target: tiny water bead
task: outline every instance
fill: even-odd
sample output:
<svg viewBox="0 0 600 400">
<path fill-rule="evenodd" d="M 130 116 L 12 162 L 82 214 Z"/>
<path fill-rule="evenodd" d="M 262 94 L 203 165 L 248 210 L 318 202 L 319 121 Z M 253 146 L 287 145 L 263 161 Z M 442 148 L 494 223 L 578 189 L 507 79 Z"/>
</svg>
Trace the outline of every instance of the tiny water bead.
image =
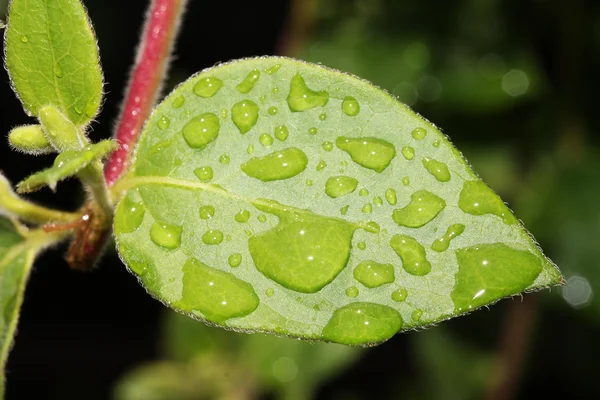
<svg viewBox="0 0 600 400">
<path fill-rule="evenodd" d="M 174 97 L 172 104 L 173 108 L 177 109 L 183 106 L 185 102 L 185 97 L 181 95 Z"/>
<path fill-rule="evenodd" d="M 209 98 L 215 95 L 219 90 L 222 87 L 223 83 L 220 79 L 212 77 L 205 77 L 207 78 L 202 78 L 194 85 L 193 89 L 193 93 L 198 96 L 205 98 Z"/>
<path fill-rule="evenodd" d="M 22 43 L 28 43 L 29 41 L 30 40 L 26 37 L 28 36 L 22 35 L 20 39 Z"/>
<path fill-rule="evenodd" d="M 403 155 L 406 160 L 411 160 L 414 158 L 415 152 L 413 148 L 409 146 L 404 146 L 401 151 Z"/>
<path fill-rule="evenodd" d="M 394 281 L 395 280 L 394 267 L 390 264 L 383 264 L 372 260 L 368 260 L 360 263 L 354 270 L 353 274 L 354 278 L 366 287 L 371 288 L 375 288 Z"/>
<path fill-rule="evenodd" d="M 266 133 L 264 133 L 260 135 L 259 140 L 262 145 L 266 147 L 268 147 L 272 145 L 274 141 L 273 137 L 270 135 Z"/>
<path fill-rule="evenodd" d="M 268 220 L 267 219 L 266 215 L 262 214 L 260 214 L 259 216 L 258 214 L 257 220 L 262 223 L 264 223 Z"/>
<path fill-rule="evenodd" d="M 427 131 L 423 128 L 418 127 L 420 128 L 415 128 L 411 133 L 413 138 L 417 140 L 421 140 L 425 138 L 427 134 Z"/>
<path fill-rule="evenodd" d="M 228 115 L 228 110 L 226 109 L 221 109 L 221 119 L 226 119 Z"/>
<path fill-rule="evenodd" d="M 279 92 L 279 88 L 278 87 L 274 87 L 272 90 L 272 91 L 273 94 L 277 94 Z"/>
<path fill-rule="evenodd" d="M 434 241 L 431 246 L 432 250 L 437 252 L 441 252 L 446 251 L 449 247 L 450 241 L 463 233 L 465 229 L 465 224 L 454 224 L 449 226 L 445 234 L 440 238 Z"/>
<path fill-rule="evenodd" d="M 352 287 L 347 288 L 345 292 L 346 295 L 351 298 L 354 298 L 358 296 L 359 292 L 358 288 L 354 287 L 356 286 L 350 286 Z"/>
<path fill-rule="evenodd" d="M 355 191 L 358 184 L 358 180 L 354 178 L 347 176 L 342 175 L 338 176 L 334 176 L 327 179 L 325 186 L 325 192 L 329 197 L 333 198 L 337 198 L 351 193 Z"/>
<path fill-rule="evenodd" d="M 309 127 L 308 133 L 311 135 L 316 135 L 318 132 L 317 128 L 313 127 L 311 127 L 310 129 Z"/>
<path fill-rule="evenodd" d="M 249 219 L 251 214 L 250 213 L 248 210 L 242 210 L 235 214 L 234 218 L 236 222 L 241 223 L 246 223 Z"/>
<path fill-rule="evenodd" d="M 261 95 L 259 98 L 259 100 L 263 103 L 267 100 L 267 96 L 265 95 Z"/>
<path fill-rule="evenodd" d="M 381 197 L 377 196 L 376 195 L 373 199 L 373 204 L 375 204 L 377 206 L 382 206 L 383 204 L 383 199 Z"/>
<path fill-rule="evenodd" d="M 314 181 L 309 179 L 305 181 L 306 186 L 312 186 L 314 182 L 312 182 Z"/>
<path fill-rule="evenodd" d="M 342 215 L 346 215 L 347 212 L 349 208 L 349 205 L 346 205 L 340 208 L 340 212 Z"/>
<path fill-rule="evenodd" d="M 250 144 L 249 144 L 247 148 L 247 153 L 249 154 L 253 154 L 255 149 L 254 150 L 254 145 Z"/>
<path fill-rule="evenodd" d="M 422 160 L 423 165 L 429 173 L 435 177 L 438 181 L 443 182 L 448 182 L 451 178 L 449 170 L 446 164 L 428 157 L 424 157 Z"/>
<path fill-rule="evenodd" d="M 327 119 L 327 114 L 323 113 L 319 115 L 319 120 L 324 121 Z"/>
<path fill-rule="evenodd" d="M 364 188 L 361 188 L 359 192 L 359 196 L 364 197 L 368 196 L 369 194 L 369 193 L 368 189 Z"/>
<path fill-rule="evenodd" d="M 273 106 L 268 108 L 268 114 L 273 115 L 277 115 L 279 110 L 278 109 L 278 108 Z"/>
<path fill-rule="evenodd" d="M 145 214 L 145 207 L 143 203 L 134 200 L 132 195 L 126 195 L 119 205 L 119 215 L 115 217 L 114 224 L 116 234 L 117 233 L 131 233 L 138 229 L 142 222 Z"/>
<path fill-rule="evenodd" d="M 406 289 L 405 288 L 401 288 L 399 289 L 394 291 L 391 295 L 392 300 L 396 302 L 404 302 L 406 299 L 408 295 L 408 293 Z"/>
<path fill-rule="evenodd" d="M 323 151 L 324 150 L 328 152 L 332 151 L 334 146 L 332 142 L 326 141 L 322 144 Z"/>
<path fill-rule="evenodd" d="M 317 164 L 316 169 L 318 171 L 322 171 L 327 165 L 328 164 L 324 161 L 322 160 Z"/>
<path fill-rule="evenodd" d="M 371 213 L 372 211 L 372 207 L 371 203 L 368 203 L 363 206 L 362 211 L 364 213 Z"/>
<path fill-rule="evenodd" d="M 386 200 L 390 205 L 394 205 L 397 204 L 397 196 L 396 191 L 392 188 L 388 188 L 387 190 L 386 188 L 385 195 Z"/>
<path fill-rule="evenodd" d="M 150 230 L 150 237 L 153 243 L 164 248 L 169 249 L 175 249 L 181 246 L 181 239 L 182 227 L 178 225 L 170 224 L 163 222 L 155 221 L 152 226 Z"/>
<path fill-rule="evenodd" d="M 212 179 L 213 177 L 213 171 L 212 167 L 208 166 L 204 166 L 202 167 L 197 168 L 194 170 L 194 174 L 202 181 L 208 181 Z"/>
<path fill-rule="evenodd" d="M 435 140 L 432 144 L 433 147 L 437 148 L 439 147 L 441 143 L 440 140 Z"/>
<path fill-rule="evenodd" d="M 159 129 L 163 130 L 167 129 L 170 125 L 170 120 L 168 117 L 164 116 L 162 116 L 159 120 L 157 124 L 157 125 L 159 128 Z"/>
<path fill-rule="evenodd" d="M 222 164 L 229 164 L 230 162 L 230 158 L 229 156 L 224 154 L 219 157 L 219 162 Z"/>
<path fill-rule="evenodd" d="M 266 289 L 265 293 L 267 297 L 272 297 L 274 294 L 274 290 L 273 288 L 270 288 Z"/>
<path fill-rule="evenodd" d="M 368 232 L 375 233 L 375 234 L 380 233 L 381 229 L 380 225 L 374 221 L 370 221 L 366 223 L 363 228 L 364 229 Z"/>
<path fill-rule="evenodd" d="M 492 214 L 501 218 L 505 224 L 511 225 L 517 223 L 517 220 L 501 199 L 482 181 L 465 181 L 462 188 L 458 204 L 461 210 L 466 213 L 479 216 L 487 214 Z"/>
<path fill-rule="evenodd" d="M 467 312 L 500 298 L 520 293 L 533 283 L 541 272 L 543 267 L 541 259 L 528 251 L 518 250 L 501 243 L 495 244 L 481 244 L 457 250 L 456 253 L 459 269 L 455 276 L 456 283 L 451 294 L 455 307 L 455 312 Z"/>
<path fill-rule="evenodd" d="M 270 75 L 274 74 L 275 73 L 281 68 L 281 64 L 276 64 L 266 69 L 265 70 L 266 73 Z"/>
<path fill-rule="evenodd" d="M 228 258 L 228 264 L 232 267 L 234 268 L 240 266 L 242 259 L 242 255 L 239 253 L 232 253 Z"/>
<path fill-rule="evenodd" d="M 289 136 L 289 132 L 288 128 L 284 125 L 280 125 L 275 128 L 274 133 L 275 138 L 276 138 L 281 141 L 285 141 L 288 137 Z"/>
<path fill-rule="evenodd" d="M 247 315 L 254 311 L 259 305 L 259 299 L 252 286 L 231 274 L 209 266 L 196 259 L 191 258 L 182 266 L 183 277 L 182 281 L 183 285 L 182 298 L 174 304 L 176 308 L 186 311 L 199 311 L 207 318 L 218 323 L 223 323 L 228 319 Z"/>
<path fill-rule="evenodd" d="M 415 322 L 417 322 L 421 320 L 423 314 L 422 310 L 417 310 L 419 309 L 415 310 L 411 313 L 411 319 Z"/>
<path fill-rule="evenodd" d="M 390 241 L 390 245 L 400 258 L 402 261 L 402 267 L 409 274 L 417 276 L 423 276 L 428 274 L 431 270 L 431 264 L 427 259 L 424 247 L 415 239 L 407 235 L 394 235 Z"/>
<path fill-rule="evenodd" d="M 251 71 L 250 71 L 244 80 L 237 85 L 236 87 L 237 91 L 243 94 L 246 94 L 250 92 L 253 88 L 256 82 L 259 80 L 260 76 L 260 71 L 256 69 L 255 69 Z"/>
<path fill-rule="evenodd" d="M 289 94 L 287 98 L 288 106 L 292 112 L 300 112 L 319 107 L 325 106 L 329 100 L 329 94 L 325 91 L 316 91 L 312 90 L 307 86 L 303 77 L 298 73 L 296 73 L 291 80 Z"/>
<path fill-rule="evenodd" d="M 431 221 L 445 208 L 446 204 L 443 199 L 426 190 L 420 190 L 412 194 L 410 203 L 402 209 L 397 209 L 393 211 L 392 218 L 398 225 L 413 228 L 418 228 L 426 224 Z"/>
<path fill-rule="evenodd" d="M 189 121 L 182 129 L 182 133 L 187 144 L 192 148 L 202 148 L 214 140 L 215 140 L 218 135 L 220 128 L 220 123 L 218 117 L 212 113 L 206 113 L 198 116 Z"/>
<path fill-rule="evenodd" d="M 209 229 L 202 236 L 202 242 L 208 245 L 217 245 L 223 242 L 224 236 L 222 231 Z"/>
<path fill-rule="evenodd" d="M 258 179 L 265 182 L 290 178 L 299 174 L 305 170 L 308 163 L 308 158 L 304 152 L 297 148 L 294 147 L 271 153 L 263 157 L 255 157 L 240 166 L 242 171 L 250 177 Z"/>
<path fill-rule="evenodd" d="M 58 78 L 62 78 L 63 76 L 63 70 L 60 64 L 61 63 L 55 62 L 54 65 L 54 72 L 56 77 Z"/>
<path fill-rule="evenodd" d="M 359 114 L 360 110 L 360 106 L 358 102 L 354 97 L 350 96 L 347 96 L 343 99 L 341 108 L 344 113 L 345 114 L 353 117 Z"/>
<path fill-rule="evenodd" d="M 385 170 L 390 164 L 392 160 L 396 155 L 395 147 L 390 143 L 384 140 L 372 137 L 358 138 L 347 138 L 342 136 L 336 139 L 336 146 L 350 155 L 351 159 L 358 164 L 366 168 L 381 172 Z"/>
<path fill-rule="evenodd" d="M 350 345 L 357 345 L 372 344 L 382 342 L 390 338 L 402 328 L 403 324 L 402 318 L 398 312 L 390 307 L 372 303 L 360 302 L 356 302 L 337 309 L 323 330 L 322 335 L 323 339 Z"/>
<path fill-rule="evenodd" d="M 257 124 L 259 113 L 258 115 L 259 107 L 253 101 L 249 100 L 245 100 L 237 103 L 232 107 L 231 116 L 232 120 L 242 135 L 248 132 Z"/>
<path fill-rule="evenodd" d="M 210 219 L 214 216 L 216 211 L 213 205 L 206 205 L 205 206 L 201 206 L 199 209 L 199 214 L 201 219 L 206 220 Z"/>
<path fill-rule="evenodd" d="M 366 242 L 362 241 L 357 243 L 357 247 L 361 250 L 365 250 L 367 247 Z"/>
<path fill-rule="evenodd" d="M 410 178 L 408 176 L 404 176 L 406 177 L 403 177 L 401 181 L 404 186 L 409 186 L 410 184 Z"/>
</svg>

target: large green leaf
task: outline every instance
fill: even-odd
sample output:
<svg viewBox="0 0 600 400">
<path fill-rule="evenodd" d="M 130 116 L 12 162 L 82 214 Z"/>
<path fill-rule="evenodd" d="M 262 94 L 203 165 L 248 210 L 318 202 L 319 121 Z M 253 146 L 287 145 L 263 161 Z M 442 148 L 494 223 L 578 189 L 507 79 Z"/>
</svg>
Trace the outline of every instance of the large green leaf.
<svg viewBox="0 0 600 400">
<path fill-rule="evenodd" d="M 33 260 L 35 253 L 32 249 L 24 245 L 24 241 L 22 237 L 15 229 L 11 222 L 4 217 L 0 217 L 0 341 L 0 370 L 2 374 L 0 378 L 0 400 L 4 396 L 4 368 L 13 340 L 17 323 L 25 285 Z"/>
<path fill-rule="evenodd" d="M 10 4 L 8 24 L 5 35 L 5 62 L 15 91 L 21 100 L 25 109 L 31 114 L 37 116 L 41 107 L 48 105 L 56 106 L 74 123 L 79 126 L 86 124 L 95 116 L 99 108 L 102 94 L 102 77 L 95 37 L 84 8 L 80 0 L 12 0 Z"/>
<path fill-rule="evenodd" d="M 171 307 L 190 316 L 236 330 L 267 332 L 361 346 L 385 341 L 399 331 L 416 328 L 462 314 L 509 296 L 562 282 L 560 274 L 497 195 L 476 177 L 460 154 L 434 126 L 384 92 L 363 80 L 323 67 L 283 58 L 256 58 L 221 65 L 194 76 L 169 95 L 156 110 L 143 131 L 129 175 L 119 185 L 128 189 L 116 212 L 114 227 L 120 255 L 150 293 Z"/>
</svg>

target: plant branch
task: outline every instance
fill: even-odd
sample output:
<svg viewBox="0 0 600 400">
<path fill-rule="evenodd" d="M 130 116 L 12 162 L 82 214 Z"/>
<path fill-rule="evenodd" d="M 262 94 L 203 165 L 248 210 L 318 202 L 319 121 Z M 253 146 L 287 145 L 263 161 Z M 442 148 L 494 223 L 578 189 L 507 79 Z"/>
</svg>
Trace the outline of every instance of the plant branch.
<svg viewBox="0 0 600 400">
<path fill-rule="evenodd" d="M 119 148 L 110 156 L 105 166 L 104 175 L 108 186 L 112 186 L 119 178 L 127 168 L 133 150 L 144 123 L 150 114 L 160 92 L 163 78 L 167 70 L 170 56 L 186 0 L 152 0 L 147 17 L 129 85 L 125 95 L 125 100 L 117 127 L 115 137 L 119 144 Z"/>
</svg>

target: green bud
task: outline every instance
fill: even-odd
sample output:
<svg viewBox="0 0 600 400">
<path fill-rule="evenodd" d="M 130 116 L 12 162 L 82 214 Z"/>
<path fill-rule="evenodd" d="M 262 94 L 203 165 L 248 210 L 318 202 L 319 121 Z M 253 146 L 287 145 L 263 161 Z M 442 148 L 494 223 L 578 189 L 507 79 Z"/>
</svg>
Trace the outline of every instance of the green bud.
<svg viewBox="0 0 600 400">
<path fill-rule="evenodd" d="M 59 152 L 70 150 L 79 150 L 88 144 L 88 140 L 80 133 L 75 125 L 69 120 L 55 107 L 51 105 L 40 107 L 39 115 L 39 119 L 41 123 L 47 140 Z"/>
<path fill-rule="evenodd" d="M 12 146 L 18 150 L 28 154 L 34 155 L 50 153 L 54 151 L 54 149 L 47 140 L 41 126 L 39 125 L 27 125 L 14 128 L 9 134 L 9 141 Z"/>
</svg>

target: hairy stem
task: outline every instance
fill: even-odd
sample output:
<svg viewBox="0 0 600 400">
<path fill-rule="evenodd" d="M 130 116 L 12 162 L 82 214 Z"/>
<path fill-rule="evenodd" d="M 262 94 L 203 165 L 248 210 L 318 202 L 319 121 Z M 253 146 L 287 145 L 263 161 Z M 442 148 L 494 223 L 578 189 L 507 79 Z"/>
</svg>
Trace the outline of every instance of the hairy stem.
<svg viewBox="0 0 600 400">
<path fill-rule="evenodd" d="M 127 167 L 140 132 L 154 105 L 160 92 L 163 78 L 167 70 L 170 56 L 186 0 L 152 0 L 147 17 L 129 85 L 125 95 L 125 100 L 115 135 L 120 147 L 110 156 L 104 170 L 104 174 L 107 185 L 111 186 L 122 174 Z"/>
</svg>

